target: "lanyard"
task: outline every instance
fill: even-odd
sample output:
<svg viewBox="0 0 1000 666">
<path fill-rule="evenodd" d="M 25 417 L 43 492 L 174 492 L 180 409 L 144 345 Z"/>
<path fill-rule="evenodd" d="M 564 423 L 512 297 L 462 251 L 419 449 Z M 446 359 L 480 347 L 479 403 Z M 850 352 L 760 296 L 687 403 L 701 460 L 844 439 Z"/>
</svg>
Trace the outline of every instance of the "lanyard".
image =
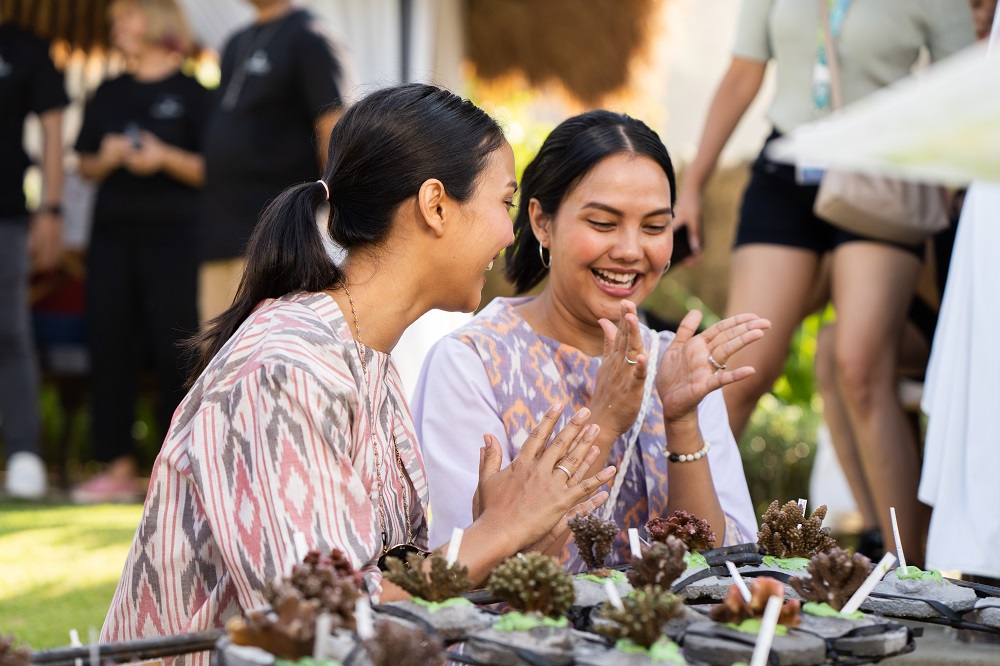
<svg viewBox="0 0 1000 666">
<path fill-rule="evenodd" d="M 812 91 L 814 104 L 818 113 L 823 113 L 829 110 L 831 106 L 831 76 L 827 56 L 827 47 L 836 48 L 845 15 L 852 0 L 826 0 L 829 17 L 833 43 L 827 45 L 821 16 L 817 29 L 817 44 L 816 59 L 813 69 Z"/>
</svg>

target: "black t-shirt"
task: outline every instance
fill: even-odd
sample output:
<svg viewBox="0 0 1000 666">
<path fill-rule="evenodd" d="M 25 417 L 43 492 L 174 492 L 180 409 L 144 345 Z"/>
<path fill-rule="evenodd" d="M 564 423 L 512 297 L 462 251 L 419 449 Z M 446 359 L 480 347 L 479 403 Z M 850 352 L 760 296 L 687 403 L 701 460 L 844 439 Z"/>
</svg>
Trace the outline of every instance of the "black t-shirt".
<svg viewBox="0 0 1000 666">
<path fill-rule="evenodd" d="M 0 25 L 0 219 L 23 218 L 26 212 L 23 188 L 24 173 L 30 162 L 23 148 L 23 131 L 25 118 L 30 113 L 40 114 L 69 104 L 64 88 L 62 75 L 57 72 L 49 56 L 48 46 L 33 36 L 10 25 Z"/>
<path fill-rule="evenodd" d="M 145 129 L 163 142 L 190 152 L 201 152 L 205 126 L 210 106 L 210 93 L 195 80 L 179 72 L 159 81 L 141 82 L 127 74 L 103 83 L 85 109 L 83 123 L 75 147 L 80 153 L 98 153 L 103 136 L 112 133 L 129 133 Z M 169 231 L 193 234 L 201 217 L 201 190 L 178 181 L 161 171 L 150 176 L 138 176 L 121 167 L 110 173 L 98 188 L 94 213 L 94 233 L 148 234 Z"/>
<path fill-rule="evenodd" d="M 333 45 L 308 11 L 296 10 L 271 22 L 253 25 L 233 35 L 224 48 L 221 63 L 221 79 L 203 150 L 206 159 L 205 220 L 201 241 L 205 260 L 240 257 L 264 205 L 288 186 L 320 177 L 315 142 L 315 122 L 322 114 L 343 104 L 338 84 L 342 72 Z"/>
</svg>

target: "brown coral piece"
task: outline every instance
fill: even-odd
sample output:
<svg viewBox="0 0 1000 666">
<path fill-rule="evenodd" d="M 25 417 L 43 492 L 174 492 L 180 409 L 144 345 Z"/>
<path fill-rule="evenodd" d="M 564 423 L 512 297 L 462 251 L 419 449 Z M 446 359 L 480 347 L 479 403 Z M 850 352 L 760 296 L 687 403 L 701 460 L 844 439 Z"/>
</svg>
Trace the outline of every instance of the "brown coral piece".
<svg viewBox="0 0 1000 666">
<path fill-rule="evenodd" d="M 410 553 L 405 563 L 401 559 L 391 558 L 387 560 L 388 569 L 384 575 L 385 579 L 397 585 L 413 596 L 437 603 L 460 595 L 472 586 L 468 573 L 468 568 L 457 563 L 449 567 L 446 558 L 437 551 L 429 556 L 431 567 L 429 572 L 424 570 L 424 557 L 417 553 Z"/>
<path fill-rule="evenodd" d="M 604 521 L 593 513 L 575 517 L 568 521 L 568 525 L 572 532 L 581 558 L 590 570 L 600 569 L 604 567 L 606 558 L 610 553 L 614 539 L 620 531 L 618 525 L 612 521 Z"/>
<path fill-rule="evenodd" d="M 760 576 L 752 580 L 749 584 L 752 599 L 747 604 L 736 585 L 731 585 L 722 603 L 714 607 L 709 614 L 709 618 L 718 622 L 739 624 L 744 620 L 751 618 L 762 619 L 769 597 L 774 596 L 785 598 L 785 584 L 770 577 Z M 799 626 L 801 619 L 799 614 L 800 606 L 799 600 L 786 600 L 783 605 L 777 622 L 790 628 Z"/>
<path fill-rule="evenodd" d="M 794 577 L 789 583 L 804 600 L 827 604 L 839 611 L 862 585 L 872 570 L 872 563 L 869 558 L 859 553 L 853 555 L 844 549 L 834 548 L 828 553 L 820 553 L 812 557 L 806 571 L 808 578 Z"/>
<path fill-rule="evenodd" d="M 13 636 L 0 634 L 0 666 L 30 666 L 31 662 L 31 650 L 25 646 L 15 647 L 16 640 Z"/>
<path fill-rule="evenodd" d="M 761 528 L 758 534 L 758 544 L 764 553 L 778 558 L 809 558 L 821 552 L 828 552 L 837 547 L 837 543 L 830 535 L 829 528 L 823 528 L 822 523 L 828 510 L 825 504 L 817 507 L 809 518 L 805 518 L 803 508 L 795 501 L 790 501 L 781 507 L 775 499 L 762 517 Z"/>
<path fill-rule="evenodd" d="M 265 593 L 265 597 L 272 606 L 276 608 L 276 601 L 283 592 L 285 587 L 290 587 L 299 591 L 303 599 L 316 600 L 319 604 L 319 612 L 329 612 L 333 617 L 333 628 L 354 628 L 354 614 L 355 602 L 359 595 L 362 582 L 361 574 L 356 572 L 344 554 L 337 549 L 333 549 L 328 556 L 322 556 L 316 551 L 310 551 L 301 563 L 293 566 L 290 576 L 277 584 L 271 583 Z"/>
<path fill-rule="evenodd" d="M 668 518 L 659 517 L 651 519 L 646 525 L 646 531 L 652 541 L 664 542 L 669 535 L 681 540 L 689 551 L 693 552 L 706 550 L 714 547 L 716 539 L 715 533 L 708 522 L 682 510 L 677 510 Z"/>
<path fill-rule="evenodd" d="M 284 587 L 277 591 L 270 609 L 260 609 L 249 612 L 245 618 L 232 618 L 225 625 L 233 644 L 259 647 L 283 659 L 295 660 L 311 654 L 314 642 L 316 621 L 321 611 L 319 602 L 315 599 L 309 600 L 303 598 L 301 592 L 291 587 Z"/>
<path fill-rule="evenodd" d="M 595 627 L 595 631 L 614 640 L 626 638 L 637 644 L 648 648 L 661 638 L 664 625 L 670 620 L 682 615 L 683 603 L 682 599 L 657 586 L 647 586 L 634 589 L 632 594 L 622 599 L 623 610 L 617 609 L 608 602 L 603 603 L 601 614 L 612 623 L 601 623 Z"/>
<path fill-rule="evenodd" d="M 386 620 L 379 620 L 375 626 L 375 637 L 365 641 L 363 645 L 373 666 L 395 666 L 402 664 L 417 666 L 443 666 L 446 662 L 441 641 L 436 637 L 430 636 L 418 627 L 409 627 L 397 622 Z"/>
<path fill-rule="evenodd" d="M 317 616 L 325 612 L 331 615 L 333 629 L 342 628 L 354 631 L 354 613 L 355 601 L 360 594 L 361 578 L 341 551 L 335 549 L 327 556 L 322 556 L 316 551 L 309 552 L 302 563 L 293 566 L 290 576 L 268 585 L 264 594 L 271 608 L 250 611 L 245 619 L 235 618 L 226 623 L 226 627 L 232 641 L 237 644 L 258 646 L 284 659 L 297 659 L 312 653 Z"/>
<path fill-rule="evenodd" d="M 511 605 L 514 609 L 523 612 L 532 612 L 555 618 L 562 616 L 572 605 L 576 597 L 572 579 L 555 559 L 536 552 L 520 554 L 507 560 L 494 569 L 489 579 L 487 587 L 492 594 Z"/>
<path fill-rule="evenodd" d="M 682 541 L 672 536 L 667 536 L 665 542 L 653 542 L 648 548 L 642 547 L 642 558 L 632 558 L 631 563 L 632 570 L 628 571 L 627 575 L 629 582 L 633 587 L 654 586 L 666 589 L 685 571 L 684 555 L 687 549 Z"/>
</svg>

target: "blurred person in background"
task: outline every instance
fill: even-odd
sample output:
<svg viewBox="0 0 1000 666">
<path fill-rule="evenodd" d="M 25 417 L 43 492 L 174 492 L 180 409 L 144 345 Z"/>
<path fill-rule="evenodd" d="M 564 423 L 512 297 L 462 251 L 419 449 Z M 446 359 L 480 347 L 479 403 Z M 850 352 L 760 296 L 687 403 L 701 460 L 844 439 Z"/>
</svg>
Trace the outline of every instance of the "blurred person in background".
<svg viewBox="0 0 1000 666">
<path fill-rule="evenodd" d="M 87 309 L 92 401 L 92 439 L 94 460 L 106 465 L 105 471 L 73 489 L 73 500 L 88 503 L 135 500 L 140 491 L 133 434 L 139 378 L 151 355 L 158 387 L 157 425 L 165 429 L 184 394 L 185 367 L 181 342 L 198 330 L 196 302 L 197 274 L 196 229 L 200 221 L 204 163 L 200 153 L 210 93 L 180 69 L 193 47 L 193 39 L 183 13 L 174 0 L 118 0 L 110 6 L 111 44 L 126 57 L 126 73 L 101 85 L 86 108 L 76 148 L 80 155 L 80 174 L 98 184 L 92 234 L 87 256 Z"/>
<path fill-rule="evenodd" d="M 243 273 L 245 245 L 263 208 L 287 186 L 316 179 L 320 173 L 330 132 L 343 105 L 342 63 L 333 42 L 309 12 L 296 8 L 291 0 L 249 0 L 257 12 L 254 23 L 233 35 L 222 49 L 221 78 L 205 144 L 206 184 L 204 224 L 200 236 L 202 259 L 199 280 L 199 306 L 201 321 L 206 323 L 226 310 L 231 304 Z"/>
<path fill-rule="evenodd" d="M 62 124 L 63 110 L 68 103 L 62 78 L 53 65 L 47 44 L 13 26 L 0 25 L 0 189 L 0 422 L 8 456 L 5 488 L 8 496 L 38 500 L 47 492 L 47 477 L 39 446 L 38 376 L 30 326 L 28 278 L 30 270 L 49 270 L 58 264 L 62 251 L 61 195 L 63 176 Z M 30 161 L 23 147 L 24 122 L 29 113 L 40 119 L 43 140 L 41 160 L 42 187 L 40 203 L 32 215 L 27 212 L 24 191 L 24 175 Z"/>
<path fill-rule="evenodd" d="M 976 38 L 981 41 L 989 38 L 997 4 L 997 0 L 970 0 L 975 26 Z"/>
<path fill-rule="evenodd" d="M 732 362 L 757 368 L 757 375 L 724 389 L 732 431 L 740 437 L 760 397 L 781 374 L 793 332 L 808 312 L 808 303 L 824 254 L 831 253 L 831 291 L 838 318 L 834 345 L 838 377 L 868 485 L 874 490 L 875 509 L 883 533 L 889 533 L 889 506 L 896 506 L 905 553 L 920 565 L 929 512 L 915 496 L 920 472 L 919 449 L 895 391 L 900 334 L 921 264 L 923 246 L 901 246 L 866 238 L 832 226 L 812 213 L 819 180 L 790 166 L 772 162 L 763 151 L 755 163 L 743 201 L 732 260 L 728 312 L 752 311 L 772 321 L 773 331 L 762 342 L 737 353 Z M 699 236 L 702 192 L 724 146 L 761 86 L 768 61 L 777 64 L 776 96 L 767 115 L 774 125 L 771 140 L 829 112 L 831 88 L 818 3 L 798 0 L 744 0 L 732 62 L 713 99 L 696 158 L 688 170 L 678 196 L 676 224 L 688 226 L 695 246 Z M 834 46 L 839 56 L 844 103 L 849 104 L 909 74 L 924 48 L 934 62 L 974 42 L 970 5 L 922 0 L 827 0 Z"/>
<path fill-rule="evenodd" d="M 817 387 L 823 399 L 823 417 L 829 428 L 831 439 L 862 520 L 861 532 L 857 550 L 875 560 L 880 558 L 884 549 L 884 538 L 878 526 L 878 517 L 874 501 L 875 491 L 869 485 L 863 470 L 858 443 L 847 410 L 846 397 L 841 390 L 835 351 L 836 323 L 831 323 L 821 329 L 817 338 L 815 368 Z M 899 376 L 922 380 L 926 371 L 939 315 L 938 309 L 918 294 L 911 300 L 898 344 L 897 371 Z M 952 195 L 947 228 L 935 234 L 931 241 L 934 258 L 934 284 L 939 296 L 944 294 L 959 219 L 966 191 L 961 190 Z M 970 0 L 978 41 L 988 39 L 997 4 L 995 0 Z M 913 420 L 914 433 L 919 437 L 919 425 Z"/>
</svg>

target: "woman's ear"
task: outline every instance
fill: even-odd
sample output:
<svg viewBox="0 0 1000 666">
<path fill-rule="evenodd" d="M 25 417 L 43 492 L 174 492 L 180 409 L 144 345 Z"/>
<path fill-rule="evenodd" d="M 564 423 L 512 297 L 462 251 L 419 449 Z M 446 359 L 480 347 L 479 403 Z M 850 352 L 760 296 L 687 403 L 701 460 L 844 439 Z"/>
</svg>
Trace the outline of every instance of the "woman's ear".
<svg viewBox="0 0 1000 666">
<path fill-rule="evenodd" d="M 438 238 L 444 234 L 444 226 L 447 209 L 453 203 L 448 196 L 442 182 L 437 179 L 428 179 L 421 186 L 418 192 L 417 199 L 418 208 L 421 216 L 421 220 Z"/>
<path fill-rule="evenodd" d="M 551 221 L 551 217 L 545 214 L 540 203 L 537 198 L 531 198 L 528 204 L 528 214 L 534 235 L 541 245 L 546 248 L 550 247 Z"/>
</svg>

